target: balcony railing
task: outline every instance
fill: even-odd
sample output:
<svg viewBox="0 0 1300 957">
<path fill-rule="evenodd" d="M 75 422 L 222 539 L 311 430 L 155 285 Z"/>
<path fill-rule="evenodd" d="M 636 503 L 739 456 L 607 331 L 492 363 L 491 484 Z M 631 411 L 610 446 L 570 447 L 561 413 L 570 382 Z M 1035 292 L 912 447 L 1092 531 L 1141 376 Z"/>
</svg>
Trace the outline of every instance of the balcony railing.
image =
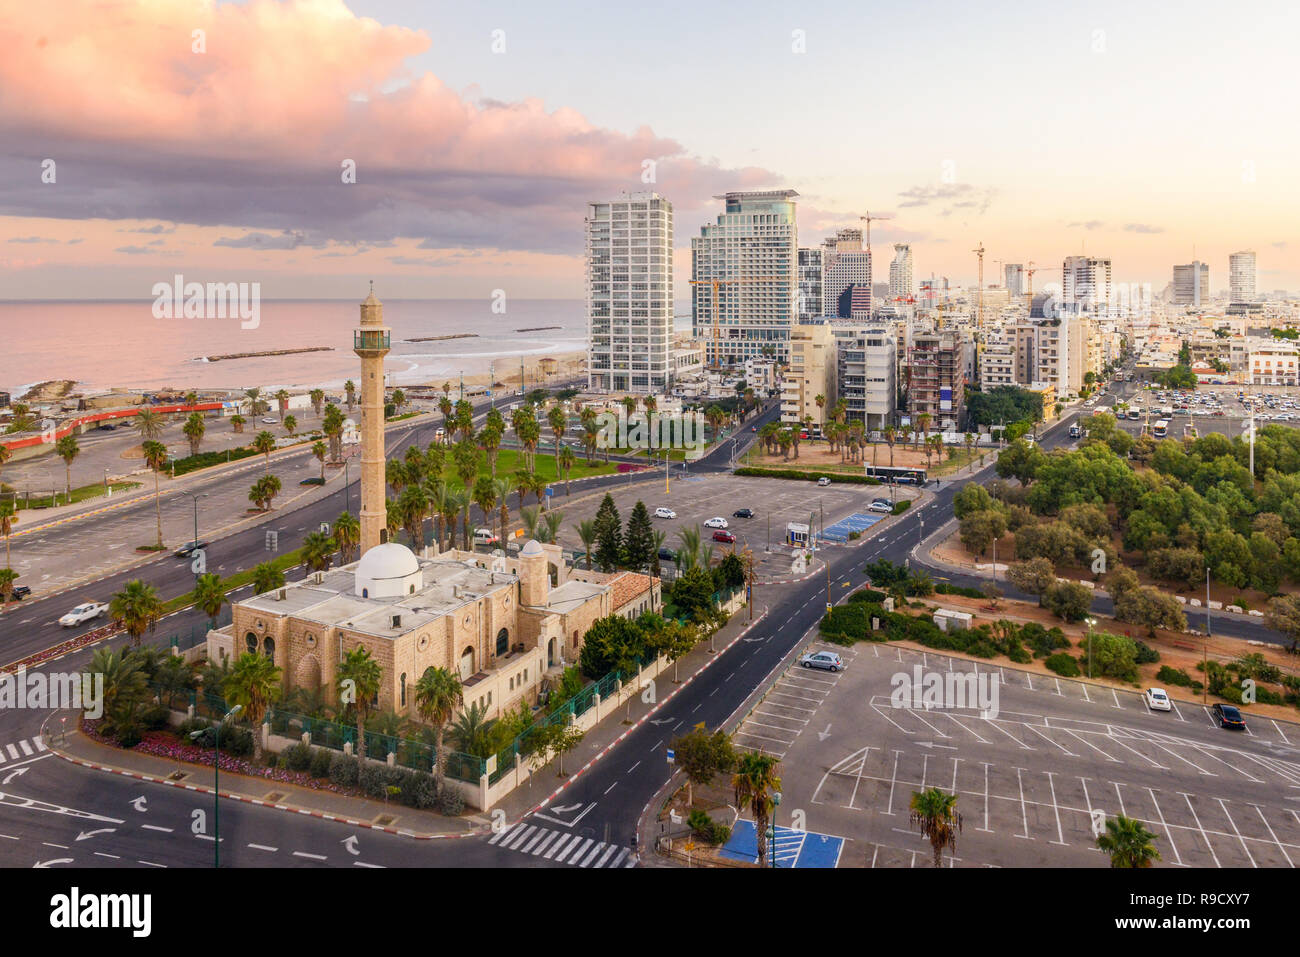
<svg viewBox="0 0 1300 957">
<path fill-rule="evenodd" d="M 354 331 L 354 351 L 377 351 L 382 350 L 386 351 L 390 349 L 390 334 L 386 331 L 364 330 Z"/>
</svg>

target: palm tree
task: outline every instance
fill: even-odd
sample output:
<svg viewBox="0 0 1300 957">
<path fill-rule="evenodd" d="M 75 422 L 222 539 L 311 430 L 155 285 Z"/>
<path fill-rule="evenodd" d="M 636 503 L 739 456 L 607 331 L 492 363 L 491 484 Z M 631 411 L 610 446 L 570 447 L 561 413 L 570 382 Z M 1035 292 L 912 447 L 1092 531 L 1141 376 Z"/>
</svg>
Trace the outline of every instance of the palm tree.
<svg viewBox="0 0 1300 957">
<path fill-rule="evenodd" d="M 206 573 L 196 578 L 194 593 L 195 605 L 208 616 L 210 628 L 215 628 L 222 607 L 226 600 L 225 591 L 221 584 L 221 577 L 214 573 Z"/>
<path fill-rule="evenodd" d="M 536 507 L 525 507 L 520 509 L 520 515 L 523 523 L 526 538 L 530 539 L 534 539 L 538 537 L 538 529 L 540 521 L 540 510 Z"/>
<path fill-rule="evenodd" d="M 577 526 L 577 532 L 586 552 L 586 565 L 588 571 L 592 569 L 592 555 L 597 537 L 597 532 L 594 520 L 581 520 Z"/>
<path fill-rule="evenodd" d="M 355 402 L 356 384 L 350 379 L 344 383 L 345 399 L 348 411 L 350 412 Z"/>
<path fill-rule="evenodd" d="M 920 828 L 921 835 L 932 844 L 935 867 L 942 867 L 942 854 L 945 848 L 953 852 L 956 848 L 956 834 L 962 830 L 962 816 L 954 810 L 958 795 L 946 793 L 938 788 L 930 788 L 913 793 L 910 803 L 910 822 Z"/>
<path fill-rule="evenodd" d="M 651 564 L 651 574 L 655 577 L 659 577 L 661 572 L 659 552 L 663 549 L 667 537 L 666 532 L 660 529 L 654 529 L 652 532 L 652 537 L 654 552 Z"/>
<path fill-rule="evenodd" d="M 353 560 L 353 556 L 359 543 L 359 520 L 349 512 L 345 511 L 338 516 L 333 527 L 333 536 L 340 549 L 343 564 L 348 564 Z"/>
<path fill-rule="evenodd" d="M 252 578 L 255 594 L 261 594 L 285 586 L 285 577 L 282 571 L 271 562 L 264 562 L 255 566 L 252 572 Z"/>
<path fill-rule="evenodd" d="M 1106 832 L 1096 837 L 1097 848 L 1110 855 L 1111 868 L 1150 868 L 1154 861 L 1162 859 L 1154 844 L 1155 835 L 1146 829 L 1141 822 L 1121 815 L 1105 820 Z"/>
<path fill-rule="evenodd" d="M 68 503 L 71 504 L 71 493 L 70 472 L 71 464 L 80 453 L 80 449 L 74 434 L 68 434 L 59 439 L 56 444 L 56 453 L 65 463 L 66 492 Z"/>
<path fill-rule="evenodd" d="M 497 504 L 498 484 L 492 478 L 486 475 L 480 475 L 474 485 L 472 495 L 473 502 L 482 512 L 486 521 L 490 523 L 490 518 Z M 500 546 L 504 548 L 504 537 Z"/>
<path fill-rule="evenodd" d="M 163 604 L 154 587 L 137 578 L 127 582 L 123 590 L 114 594 L 109 602 L 109 612 L 113 620 L 120 621 L 130 637 L 133 647 L 138 647 L 144 632 L 153 630 L 162 614 Z"/>
<path fill-rule="evenodd" d="M 231 415 L 230 421 L 234 432 L 238 434 L 243 432 L 243 428 L 247 421 L 245 417 L 239 414 Z"/>
<path fill-rule="evenodd" d="M 146 465 L 153 471 L 155 478 L 155 498 L 157 529 L 156 547 L 161 550 L 163 546 L 161 523 L 161 516 L 159 474 L 168 459 L 166 446 L 156 441 L 150 440 L 143 443 L 142 448 Z"/>
<path fill-rule="evenodd" d="M 158 439 L 163 429 L 162 417 L 157 413 L 149 409 L 140 409 L 136 416 L 133 423 L 142 440 L 149 441 Z"/>
<path fill-rule="evenodd" d="M 499 504 L 499 522 L 500 526 L 499 535 L 502 549 L 504 548 L 509 524 L 509 511 L 508 498 L 512 490 L 512 485 L 509 479 L 503 478 L 498 478 L 493 480 L 495 499 Z"/>
<path fill-rule="evenodd" d="M 196 411 L 190 414 L 181 431 L 189 439 L 191 455 L 198 455 L 201 443 L 206 431 L 206 426 L 202 414 Z"/>
<path fill-rule="evenodd" d="M 365 758 L 364 726 L 366 717 L 372 708 L 374 700 L 377 696 L 382 678 L 382 668 L 365 647 L 358 647 L 345 654 L 338 667 L 336 685 L 340 698 L 340 702 L 350 708 L 355 716 L 358 742 L 358 756 Z"/>
<path fill-rule="evenodd" d="M 559 530 L 563 521 L 563 512 L 549 511 L 542 516 L 544 522 L 546 535 L 545 542 L 556 542 Z"/>
<path fill-rule="evenodd" d="M 470 499 L 469 493 L 459 488 L 452 488 L 448 490 L 444 504 L 447 510 L 442 516 L 448 532 L 448 547 L 454 547 L 457 518 L 463 508 L 467 510 Z M 466 540 L 465 545 L 466 550 L 470 550 L 470 544 Z"/>
<path fill-rule="evenodd" d="M 281 677 L 282 671 L 269 656 L 253 652 L 246 652 L 237 658 L 223 684 L 222 695 L 228 704 L 242 707 L 242 718 L 251 724 L 255 763 L 261 763 L 262 751 L 261 722 L 271 704 L 279 698 L 282 692 Z"/>
<path fill-rule="evenodd" d="M 928 434 L 932 419 L 930 413 L 922 412 L 917 417 L 917 429 L 918 441 L 928 441 Z"/>
<path fill-rule="evenodd" d="M 402 525 L 408 535 L 412 549 L 421 549 L 424 545 L 423 522 L 429 507 L 429 501 L 422 485 L 416 484 L 405 488 L 397 500 L 401 515 Z"/>
<path fill-rule="evenodd" d="M 463 526 L 466 549 L 470 549 L 470 532 L 469 507 L 480 466 L 480 450 L 472 441 L 467 438 L 457 443 L 453 451 L 453 467 L 466 493 L 463 506 Z"/>
<path fill-rule="evenodd" d="M 322 416 L 322 410 L 325 393 L 322 389 L 317 388 L 310 390 L 309 396 L 314 411 L 317 417 Z"/>
<path fill-rule="evenodd" d="M 269 472 L 269 460 L 271 452 L 274 451 L 276 443 L 273 434 L 265 430 L 258 433 L 252 443 L 252 448 L 257 452 L 265 455 L 265 470 Z"/>
<path fill-rule="evenodd" d="M 567 428 L 568 415 L 558 401 L 548 412 L 547 418 L 553 432 L 556 452 L 557 474 L 561 442 Z"/>
<path fill-rule="evenodd" d="M 343 413 L 332 403 L 326 406 L 322 426 L 322 433 L 326 436 L 330 449 L 331 461 L 338 462 L 341 456 L 341 450 L 344 419 Z"/>
<path fill-rule="evenodd" d="M 570 495 L 570 474 L 572 469 L 576 464 L 576 456 L 571 447 L 566 444 L 559 451 L 557 461 L 558 469 L 563 475 L 565 483 L 565 493 L 566 497 Z"/>
<path fill-rule="evenodd" d="M 293 415 L 288 415 L 283 420 L 283 425 L 289 437 L 293 437 L 297 428 L 297 418 Z"/>
<path fill-rule="evenodd" d="M 4 535 L 6 551 L 6 567 L 12 567 L 10 552 L 10 537 L 13 527 L 18 521 L 14 504 L 7 502 L 0 502 L 0 534 Z"/>
<path fill-rule="evenodd" d="M 318 530 L 309 533 L 305 536 L 302 552 L 302 558 L 310 571 L 322 571 L 329 567 L 334 553 L 337 549 L 337 543 L 325 532 Z"/>
<path fill-rule="evenodd" d="M 263 409 L 264 404 L 260 397 L 261 390 L 255 387 L 245 390 L 246 397 L 250 400 L 250 405 L 251 415 L 255 417 L 259 415 Z"/>
<path fill-rule="evenodd" d="M 486 720 L 487 708 L 475 701 L 468 709 L 462 711 L 451 726 L 451 734 L 458 750 L 464 753 L 484 758 L 488 757 L 493 751 L 492 731 L 497 723 L 496 719 Z"/>
<path fill-rule="evenodd" d="M 8 447 L 4 445 L 0 445 L 0 469 L 9 461 L 12 456 L 12 453 Z M 0 483 L 0 489 L 4 486 Z"/>
<path fill-rule="evenodd" d="M 415 685 L 414 696 L 417 712 L 423 720 L 435 727 L 435 772 L 438 793 L 442 792 L 444 784 L 445 755 L 443 746 L 445 727 L 463 703 L 462 687 L 458 676 L 446 669 L 429 666 Z"/>
<path fill-rule="evenodd" d="M 484 450 L 489 467 L 489 474 L 491 478 L 496 479 L 496 464 L 499 453 L 501 440 L 503 436 L 502 428 L 489 422 L 478 434 L 477 439 L 479 446 Z"/>
<path fill-rule="evenodd" d="M 385 463 L 385 476 L 386 484 L 392 489 L 394 493 L 400 495 L 409 482 L 408 470 L 404 462 L 399 459 L 388 459 Z"/>
<path fill-rule="evenodd" d="M 772 792 L 780 788 L 781 780 L 776 774 L 778 759 L 773 755 L 751 752 L 747 752 L 740 757 L 738 768 L 732 779 L 736 807 L 748 806 L 754 817 L 757 843 L 757 862 L 760 867 L 766 866 L 768 850 L 767 843 L 767 824 L 774 807 Z"/>
<path fill-rule="evenodd" d="M 403 526 L 403 516 L 400 504 L 397 500 L 391 499 L 387 499 L 385 503 L 386 509 L 386 521 L 387 539 L 390 541 L 396 537 L 397 533 Z"/>
<path fill-rule="evenodd" d="M 311 450 L 313 456 L 317 458 L 320 464 L 320 477 L 322 486 L 325 481 L 325 460 L 328 453 L 328 449 L 325 443 L 321 441 L 317 441 L 312 445 Z"/>
<path fill-rule="evenodd" d="M 889 449 L 890 461 L 890 468 L 893 468 L 894 458 L 894 445 L 897 438 L 897 431 L 892 425 L 885 427 L 882 431 L 883 438 Z"/>
<path fill-rule="evenodd" d="M 105 715 L 120 714 L 124 710 L 129 711 L 146 697 L 148 690 L 147 675 L 141 670 L 139 657 L 131 652 L 123 653 L 101 648 L 94 652 L 89 667 L 90 674 L 103 675 L 102 708 Z"/>
<path fill-rule="evenodd" d="M 16 579 L 21 576 L 11 567 L 0 568 L 0 613 L 3 613 L 15 586 Z"/>
<path fill-rule="evenodd" d="M 289 394 L 286 389 L 281 389 L 276 392 L 274 396 L 277 401 L 280 418 L 283 425 L 286 412 L 288 408 Z"/>
</svg>

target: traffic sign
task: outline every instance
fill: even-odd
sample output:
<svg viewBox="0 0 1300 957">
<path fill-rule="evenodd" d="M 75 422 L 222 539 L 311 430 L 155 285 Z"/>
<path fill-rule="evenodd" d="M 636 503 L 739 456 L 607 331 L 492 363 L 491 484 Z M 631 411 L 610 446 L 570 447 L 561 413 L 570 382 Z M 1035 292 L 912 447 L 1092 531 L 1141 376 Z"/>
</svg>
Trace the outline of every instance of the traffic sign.
<svg viewBox="0 0 1300 957">
<path fill-rule="evenodd" d="M 667 751 L 667 763 L 675 763 L 675 751 L 670 748 Z"/>
</svg>

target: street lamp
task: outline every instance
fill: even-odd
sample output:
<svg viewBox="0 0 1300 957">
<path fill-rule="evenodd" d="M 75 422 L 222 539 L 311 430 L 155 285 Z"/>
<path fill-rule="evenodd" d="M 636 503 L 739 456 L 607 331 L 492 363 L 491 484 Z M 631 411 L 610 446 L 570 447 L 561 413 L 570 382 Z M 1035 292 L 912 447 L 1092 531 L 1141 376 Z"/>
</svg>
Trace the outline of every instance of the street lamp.
<svg viewBox="0 0 1300 957">
<path fill-rule="evenodd" d="M 1093 661 L 1092 638 L 1092 628 L 1096 625 L 1096 620 L 1092 618 L 1086 618 L 1087 631 L 1089 670 L 1089 677 L 1093 678 Z"/>
<path fill-rule="evenodd" d="M 236 704 L 231 710 L 226 713 L 213 731 L 214 737 L 214 867 L 219 868 L 219 740 L 220 731 L 227 721 L 242 710 L 242 705 Z M 195 740 L 208 729 L 201 729 L 190 734 L 191 739 Z"/>
<path fill-rule="evenodd" d="M 196 549 L 199 542 L 197 518 L 197 503 L 199 498 L 208 497 L 208 493 L 182 492 L 192 498 L 194 511 L 193 539 Z"/>
<path fill-rule="evenodd" d="M 770 829 L 769 854 L 770 858 L 770 866 L 776 869 L 775 845 L 776 823 L 775 819 L 776 815 L 776 808 L 780 806 L 782 795 L 780 791 L 773 792 L 773 811 Z"/>
</svg>

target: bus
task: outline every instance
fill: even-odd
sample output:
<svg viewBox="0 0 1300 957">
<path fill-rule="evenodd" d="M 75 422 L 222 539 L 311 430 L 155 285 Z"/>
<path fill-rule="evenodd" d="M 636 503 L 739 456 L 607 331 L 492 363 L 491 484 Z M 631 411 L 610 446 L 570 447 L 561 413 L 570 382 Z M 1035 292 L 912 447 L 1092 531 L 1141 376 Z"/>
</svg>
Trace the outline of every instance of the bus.
<svg viewBox="0 0 1300 957">
<path fill-rule="evenodd" d="M 1154 426 L 1154 438 L 1165 438 L 1168 433 L 1168 428 L 1169 424 L 1167 420 L 1161 419 L 1156 422 Z"/>
</svg>

